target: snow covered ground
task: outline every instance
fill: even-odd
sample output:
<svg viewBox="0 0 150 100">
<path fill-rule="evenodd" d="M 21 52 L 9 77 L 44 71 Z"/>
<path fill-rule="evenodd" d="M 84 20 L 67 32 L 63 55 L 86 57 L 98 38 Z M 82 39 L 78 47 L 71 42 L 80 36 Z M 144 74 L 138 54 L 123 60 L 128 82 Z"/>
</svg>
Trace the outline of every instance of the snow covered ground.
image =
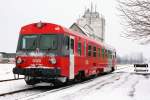
<svg viewBox="0 0 150 100">
<path fill-rule="evenodd" d="M 12 72 L 13 67 L 15 67 L 15 65 L 13 64 L 0 64 L 0 80 L 13 79 L 14 77 L 13 73 Z"/>
<path fill-rule="evenodd" d="M 54 100 L 150 100 L 150 94 L 149 96 L 150 90 L 150 85 L 149 87 L 150 82 L 150 78 L 149 74 L 145 75 L 139 74 L 134 73 L 134 68 L 132 67 L 127 67 L 127 68 L 119 70 L 111 74 L 94 79 L 91 81 L 83 84 L 79 84 L 69 88 L 55 92 L 50 91 L 45 93 L 42 93 L 38 95 L 30 97 L 25 98 L 25 100 L 35 99 L 36 100 L 45 100 L 49 99 Z"/>
<path fill-rule="evenodd" d="M 37 92 L 37 90 L 31 92 L 35 95 L 29 96 L 30 95 L 22 96 L 27 98 L 21 98 L 24 100 L 33 100 L 31 99 L 38 100 L 49 100 L 47 99 L 54 100 L 150 100 L 150 94 L 149 96 L 150 90 L 150 75 L 149 73 L 145 74 L 141 74 L 137 73 L 134 72 L 134 68 L 133 66 L 125 65 L 118 65 L 119 68 L 122 68 L 110 74 L 105 75 L 91 80 L 80 84 L 76 84 L 70 87 L 62 89 L 59 90 L 59 89 L 50 90 L 46 92 Z M 2 92 L 15 89 L 17 88 L 20 89 L 26 87 L 27 87 L 24 82 L 24 80 L 18 80 L 13 83 L 5 84 L 2 85 L 2 82 L 0 85 L 0 92 Z M 0 81 L 2 76 L 3 79 L 7 78 L 11 78 L 9 77 L 4 77 L 8 75 L 10 76 L 11 76 L 11 74 L 9 75 L 10 71 L 13 71 L 8 68 L 12 68 L 12 65 L 7 65 L 7 67 L 2 69 L 0 64 Z M 7 99 L 13 100 L 11 96 L 7 97 Z M 13 97 L 13 99 L 15 99 L 15 97 Z M 24 94 L 19 94 L 22 95 Z"/>
<path fill-rule="evenodd" d="M 13 69 L 15 66 L 15 64 L 0 64 L 0 80 L 14 79 L 14 75 L 12 71 L 13 71 Z M 23 78 L 22 74 L 21 76 L 20 74 L 20 78 Z"/>
</svg>

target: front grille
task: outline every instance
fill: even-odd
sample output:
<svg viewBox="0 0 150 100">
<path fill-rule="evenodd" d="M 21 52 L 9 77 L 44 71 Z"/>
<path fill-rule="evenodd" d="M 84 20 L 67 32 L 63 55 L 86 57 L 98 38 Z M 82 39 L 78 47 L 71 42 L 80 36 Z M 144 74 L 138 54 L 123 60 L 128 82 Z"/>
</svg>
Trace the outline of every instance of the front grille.
<svg viewBox="0 0 150 100">
<path fill-rule="evenodd" d="M 16 74 L 24 75 L 29 76 L 36 76 L 49 77 L 55 77 L 60 76 L 61 72 L 60 69 L 55 68 L 53 69 L 48 69 L 36 68 L 32 68 L 24 69 L 15 67 L 14 69 L 13 67 L 13 73 Z"/>
</svg>

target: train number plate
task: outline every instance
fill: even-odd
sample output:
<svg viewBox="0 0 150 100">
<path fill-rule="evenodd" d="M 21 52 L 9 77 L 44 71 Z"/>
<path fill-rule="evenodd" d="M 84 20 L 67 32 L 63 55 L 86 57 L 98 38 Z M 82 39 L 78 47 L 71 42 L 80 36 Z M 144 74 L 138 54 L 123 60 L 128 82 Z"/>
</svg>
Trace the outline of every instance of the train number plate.
<svg viewBox="0 0 150 100">
<path fill-rule="evenodd" d="M 32 62 L 35 63 L 41 63 L 41 59 L 33 59 Z"/>
</svg>

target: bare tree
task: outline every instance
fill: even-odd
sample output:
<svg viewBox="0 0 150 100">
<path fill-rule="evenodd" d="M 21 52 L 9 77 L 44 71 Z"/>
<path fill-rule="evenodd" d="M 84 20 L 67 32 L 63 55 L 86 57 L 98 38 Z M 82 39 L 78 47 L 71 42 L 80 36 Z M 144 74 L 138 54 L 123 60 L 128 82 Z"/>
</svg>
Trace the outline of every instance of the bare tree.
<svg viewBox="0 0 150 100">
<path fill-rule="evenodd" d="M 124 35 L 129 38 L 133 38 L 132 39 L 140 41 L 141 44 L 146 44 L 150 43 L 150 0 L 121 0 L 117 1 L 119 2 L 119 9 L 121 13 L 121 18 L 123 19 L 122 21 L 122 25 L 126 26 L 124 28 L 125 32 L 124 30 Z"/>
</svg>

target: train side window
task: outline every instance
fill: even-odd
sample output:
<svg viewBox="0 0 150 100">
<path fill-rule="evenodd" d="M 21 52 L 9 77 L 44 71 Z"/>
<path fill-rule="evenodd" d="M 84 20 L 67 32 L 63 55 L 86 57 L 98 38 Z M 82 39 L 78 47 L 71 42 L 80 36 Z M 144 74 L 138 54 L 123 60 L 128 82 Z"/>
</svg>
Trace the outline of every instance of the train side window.
<svg viewBox="0 0 150 100">
<path fill-rule="evenodd" d="M 103 47 L 102 49 L 102 55 L 103 59 L 105 55 L 105 51 Z"/>
<path fill-rule="evenodd" d="M 96 47 L 93 47 L 93 57 L 96 57 Z"/>
<path fill-rule="evenodd" d="M 69 50 L 69 43 L 70 45 L 69 40 L 70 40 L 69 36 L 66 36 L 65 39 L 65 49 L 68 50 Z"/>
<path fill-rule="evenodd" d="M 108 57 L 108 50 L 106 48 L 105 53 L 106 57 Z"/>
<path fill-rule="evenodd" d="M 91 56 L 91 45 L 89 45 L 88 48 L 88 56 Z"/>
<path fill-rule="evenodd" d="M 78 53 L 81 57 L 81 50 L 82 52 L 81 48 L 81 44 L 82 43 L 78 42 Z"/>
<path fill-rule="evenodd" d="M 107 50 L 105 48 L 104 53 L 105 55 L 103 56 L 107 57 Z"/>
<path fill-rule="evenodd" d="M 86 56 L 86 40 L 84 43 L 84 56 Z"/>
<path fill-rule="evenodd" d="M 98 57 L 100 57 L 100 48 L 98 48 Z"/>
</svg>

